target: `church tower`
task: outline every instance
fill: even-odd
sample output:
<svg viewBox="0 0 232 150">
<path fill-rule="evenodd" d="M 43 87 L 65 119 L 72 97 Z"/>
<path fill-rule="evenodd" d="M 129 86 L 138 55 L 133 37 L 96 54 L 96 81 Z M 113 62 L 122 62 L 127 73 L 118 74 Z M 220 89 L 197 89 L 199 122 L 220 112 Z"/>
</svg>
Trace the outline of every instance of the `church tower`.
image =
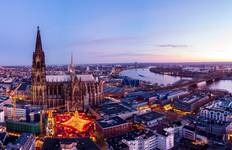
<svg viewBox="0 0 232 150">
<path fill-rule="evenodd" d="M 69 66 L 68 67 L 68 72 L 71 74 L 75 74 L 75 66 L 73 62 L 73 53 L 71 53 L 71 61 Z"/>
<path fill-rule="evenodd" d="M 32 88 L 31 86 L 32 93 L 32 104 L 34 105 L 38 105 L 43 106 L 43 108 L 47 106 L 46 99 L 46 73 L 45 58 L 44 51 L 43 51 L 41 39 L 39 27 L 37 27 L 37 32 L 36 41 L 35 50 L 33 53 L 32 71 L 31 78 Z"/>
</svg>

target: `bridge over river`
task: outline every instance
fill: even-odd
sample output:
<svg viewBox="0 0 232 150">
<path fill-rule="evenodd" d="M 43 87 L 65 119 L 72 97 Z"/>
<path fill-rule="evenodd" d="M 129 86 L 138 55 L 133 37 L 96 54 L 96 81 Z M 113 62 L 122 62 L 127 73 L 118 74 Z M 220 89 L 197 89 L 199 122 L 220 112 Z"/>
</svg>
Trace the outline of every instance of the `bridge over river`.
<svg viewBox="0 0 232 150">
<path fill-rule="evenodd" d="M 200 78 L 195 78 L 197 79 L 193 78 L 192 80 L 189 80 L 183 83 L 178 84 L 177 82 L 177 84 L 173 84 L 168 87 L 165 87 L 169 89 L 170 88 L 178 88 L 183 87 L 188 88 L 201 86 L 199 85 L 204 84 L 210 84 L 216 81 L 218 81 L 222 79 L 227 77 L 231 77 L 232 75 L 231 73 L 226 73 L 222 72 L 220 73 L 212 73 L 208 75 L 204 76 Z"/>
<path fill-rule="evenodd" d="M 227 90 L 232 92 L 232 86 L 230 86 L 229 86 L 231 82 L 231 85 L 232 85 L 232 73 L 216 72 L 218 73 L 210 73 L 206 75 L 200 77 L 192 78 L 186 78 L 175 76 L 166 75 L 150 72 L 149 68 L 140 68 L 136 69 L 133 69 L 125 70 L 120 73 L 121 76 L 127 76 L 131 78 L 140 80 L 148 82 L 152 84 L 155 84 L 160 85 L 156 87 L 159 89 L 171 89 L 184 87 L 189 88 L 193 87 L 194 88 L 199 86 L 203 84 L 205 85 L 209 85 L 209 86 L 213 85 L 216 87 L 212 89 L 217 89 L 217 85 L 215 85 L 220 82 L 220 89 L 222 89 Z M 230 79 L 225 81 L 224 79 Z M 224 85 L 225 83 L 227 88 L 225 88 L 226 87 Z M 213 83 L 214 83 L 216 84 L 212 84 Z M 222 84 L 221 82 L 222 80 Z"/>
</svg>

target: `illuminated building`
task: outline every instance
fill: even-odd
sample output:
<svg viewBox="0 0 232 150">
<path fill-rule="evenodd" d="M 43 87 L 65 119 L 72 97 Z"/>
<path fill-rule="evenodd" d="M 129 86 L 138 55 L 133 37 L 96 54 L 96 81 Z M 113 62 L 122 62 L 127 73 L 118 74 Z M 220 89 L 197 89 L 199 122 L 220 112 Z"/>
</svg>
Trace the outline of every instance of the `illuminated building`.
<svg viewBox="0 0 232 150">
<path fill-rule="evenodd" d="M 152 150 L 156 149 L 165 150 L 172 149 L 174 146 L 174 135 L 171 130 L 172 129 L 166 128 L 165 129 L 152 131 L 144 130 L 136 130 L 130 131 L 121 135 L 115 136 L 107 139 L 108 149 L 115 150 L 140 150 Z"/>
<path fill-rule="evenodd" d="M 57 114 L 54 118 L 54 124 L 51 117 L 50 118 L 49 116 L 51 124 L 50 130 L 53 132 L 52 130 L 54 130 L 55 134 L 54 136 L 66 138 L 64 137 L 90 137 L 94 137 L 94 132 L 93 134 L 94 128 L 94 122 L 92 118 L 87 117 L 85 113 L 81 113 L 75 112 L 74 114 L 72 113 Z M 56 129 L 51 129 L 54 128 Z"/>
<path fill-rule="evenodd" d="M 230 142 L 231 144 L 232 142 L 232 123 L 230 123 L 226 128 L 226 140 Z"/>
<path fill-rule="evenodd" d="M 82 132 L 84 132 L 88 129 L 84 126 L 88 126 L 88 125 L 93 123 L 92 120 L 91 120 L 85 116 L 83 115 L 86 115 L 82 113 L 82 117 L 78 112 L 75 112 L 74 116 L 70 119 L 67 121 L 61 124 L 69 126 L 71 126 L 75 128 L 79 131 Z"/>
<path fill-rule="evenodd" d="M 183 138 L 193 141 L 195 144 L 201 144 L 203 145 L 208 143 L 208 138 L 204 135 L 200 134 L 200 132 L 196 132 L 198 131 L 194 128 L 190 126 L 184 126 L 182 130 L 182 134 Z"/>
<path fill-rule="evenodd" d="M 38 123 L 34 122 L 30 122 L 20 121 L 7 120 L 6 123 L 7 131 L 16 132 L 22 133 L 23 132 L 35 134 L 40 134 L 40 125 L 38 121 Z"/>
<path fill-rule="evenodd" d="M 120 98 L 124 96 L 124 89 L 120 87 L 106 87 L 103 89 L 104 97 L 107 97 Z"/>
<path fill-rule="evenodd" d="M 46 107 L 46 95 L 45 95 L 47 90 L 46 83 L 46 71 L 45 60 L 45 56 L 44 52 L 42 48 L 42 44 L 39 27 L 38 26 L 36 41 L 35 52 L 33 52 L 33 58 L 31 80 L 32 85 L 31 89 L 32 91 L 32 103 L 36 105 L 45 105 Z"/>
<path fill-rule="evenodd" d="M 138 134 L 130 137 L 124 137 L 122 140 L 122 142 L 126 144 L 130 150 L 154 150 L 157 146 L 157 135 L 154 133 L 150 131 L 148 132 L 141 131 L 139 132 L 138 130 Z M 135 132 L 137 131 L 133 131 L 131 132 Z"/>
<path fill-rule="evenodd" d="M 124 98 L 121 100 L 124 105 L 125 103 L 125 105 L 138 110 L 141 111 L 143 111 L 150 110 L 149 106 L 150 102 L 152 102 L 154 99 L 154 94 L 153 92 L 137 91 L 135 92 L 131 92 L 126 95 L 125 98 Z"/>
<path fill-rule="evenodd" d="M 166 99 L 170 100 L 172 99 L 179 98 L 181 96 L 183 96 L 189 94 L 189 92 L 185 89 L 180 89 L 176 90 L 164 90 L 156 92 L 157 98 L 162 99 Z"/>
<path fill-rule="evenodd" d="M 174 146 L 174 133 L 171 131 L 169 131 L 173 129 L 171 127 L 170 129 L 168 128 L 160 130 L 158 130 L 156 131 L 157 137 L 157 148 L 163 150 L 168 150 L 173 148 Z"/>
<path fill-rule="evenodd" d="M 198 109 L 202 106 L 208 103 L 210 100 L 208 95 L 204 93 L 200 93 L 192 95 L 182 98 L 179 99 L 174 102 L 174 107 L 179 110 L 187 112 L 192 112 Z"/>
<path fill-rule="evenodd" d="M 190 93 L 185 89 L 179 89 L 177 90 L 162 90 L 155 93 L 155 94 L 158 99 L 158 100 L 155 101 L 155 103 L 160 105 L 163 106 L 171 103 L 175 100 L 180 98 L 181 97 L 188 95 Z"/>
<path fill-rule="evenodd" d="M 114 103 L 109 102 L 111 103 L 102 104 L 98 106 L 94 107 L 90 107 L 90 109 L 89 109 L 92 115 L 93 114 L 97 119 L 106 118 L 117 116 L 123 119 L 126 119 L 134 115 L 139 113 L 138 111 L 132 108 L 129 108 L 125 106 L 120 103 L 118 103 L 112 102 Z"/>
<path fill-rule="evenodd" d="M 132 129 L 132 124 L 128 122 L 117 116 L 107 119 L 100 119 L 95 121 L 96 123 L 96 131 L 100 134 L 104 135 L 104 137 L 110 137 L 122 134 L 126 132 L 127 132 Z"/>
<path fill-rule="evenodd" d="M 27 110 L 29 110 L 29 105 L 17 105 L 15 109 L 14 109 L 13 105 L 9 104 L 4 105 L 5 109 L 4 107 L 5 111 L 5 115 L 7 119 L 13 119 L 13 118 L 17 119 L 26 120 Z M 15 117 L 12 116 L 15 115 Z"/>
<path fill-rule="evenodd" d="M 35 107 L 33 107 L 25 101 L 18 101 L 14 104 L 16 105 L 14 108 L 12 104 L 5 104 L 3 108 L 3 109 L 5 113 L 5 117 L 8 119 L 14 119 L 19 120 L 30 121 L 32 120 L 37 121 L 36 118 L 36 114 L 38 114 L 39 108 Z"/>
<path fill-rule="evenodd" d="M 32 72 L 31 74 L 32 78 L 31 81 L 32 85 L 31 89 L 32 97 L 32 104 L 41 106 L 44 108 L 57 108 L 66 107 L 67 110 L 82 110 L 88 108 L 89 105 L 95 105 L 101 103 L 101 101 L 103 82 L 98 81 L 91 75 L 76 75 L 75 70 L 73 63 L 73 58 L 71 59 L 71 63 L 69 67 L 69 74 L 61 75 L 46 75 L 45 55 L 42 46 L 40 31 L 38 27 L 37 33 L 35 50 L 33 54 Z"/>
<path fill-rule="evenodd" d="M 169 92 L 166 96 L 168 100 L 172 100 L 176 98 L 181 98 L 179 97 L 187 95 L 190 93 L 186 90 L 173 90 Z"/>
<path fill-rule="evenodd" d="M 184 126 L 182 130 L 182 134 L 184 138 L 191 140 L 195 140 L 196 138 L 196 129 L 192 127 L 188 126 Z"/>
<path fill-rule="evenodd" d="M 107 138 L 106 142 L 107 140 L 108 149 L 113 150 L 128 150 L 130 146 L 132 146 L 130 147 L 136 146 L 137 143 L 134 142 L 136 142 L 136 138 L 145 134 L 146 133 L 142 130 L 132 130 L 134 131 L 130 131 L 125 133 L 121 135 L 116 136 L 109 138 Z M 136 145 L 132 145 L 132 143 L 134 144 Z M 131 143 L 126 143 L 129 142 Z"/>
<path fill-rule="evenodd" d="M 211 104 L 207 105 L 204 107 L 202 107 L 200 112 L 199 115 L 200 116 L 204 118 L 209 120 L 213 120 L 223 122 L 231 122 L 232 120 L 232 97 L 230 96 L 227 96 L 220 98 L 215 101 Z"/>
<path fill-rule="evenodd" d="M 159 113 L 153 111 L 151 112 L 150 112 L 137 116 L 136 119 L 140 124 L 141 122 L 144 126 L 148 127 L 152 127 L 156 125 L 165 118 L 165 116 Z"/>
<path fill-rule="evenodd" d="M 196 120 L 195 118 L 196 125 L 198 129 L 206 132 L 221 136 L 225 135 L 228 131 L 230 132 L 232 132 L 227 129 L 231 129 L 232 113 L 232 98 L 229 94 L 228 96 L 221 97 L 210 103 L 201 108 L 199 113 L 198 114 Z"/>
</svg>

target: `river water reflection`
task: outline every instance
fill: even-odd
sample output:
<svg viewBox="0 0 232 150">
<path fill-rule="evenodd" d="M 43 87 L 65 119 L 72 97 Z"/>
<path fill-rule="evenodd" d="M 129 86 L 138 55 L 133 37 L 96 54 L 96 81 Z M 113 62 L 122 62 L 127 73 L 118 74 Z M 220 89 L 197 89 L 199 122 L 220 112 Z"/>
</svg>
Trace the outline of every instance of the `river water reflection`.
<svg viewBox="0 0 232 150">
<path fill-rule="evenodd" d="M 151 72 L 150 72 L 149 68 L 141 68 L 139 69 L 135 69 L 125 70 L 120 73 L 121 76 L 127 76 L 131 78 L 140 80 L 152 83 L 152 84 L 157 83 L 160 85 L 164 85 L 173 84 L 175 82 L 179 81 L 181 79 L 188 79 L 186 78 L 176 77 L 172 76 L 159 74 Z"/>
<path fill-rule="evenodd" d="M 207 86 L 211 89 L 215 89 L 226 90 L 230 92 L 231 94 L 232 92 L 232 80 L 222 80 L 215 82 Z"/>
<path fill-rule="evenodd" d="M 144 81 L 149 82 L 152 84 L 158 83 L 160 85 L 165 85 L 172 84 L 180 80 L 181 79 L 191 79 L 189 78 L 185 78 L 177 77 L 166 75 L 159 74 L 151 72 L 150 72 L 149 68 L 142 68 L 138 69 L 135 69 L 125 70 L 120 73 L 121 76 L 127 76 L 131 78 L 140 80 Z M 232 93 L 232 80 L 222 80 L 215 82 L 209 85 L 204 85 L 211 89 L 215 89 L 226 90 Z"/>
</svg>

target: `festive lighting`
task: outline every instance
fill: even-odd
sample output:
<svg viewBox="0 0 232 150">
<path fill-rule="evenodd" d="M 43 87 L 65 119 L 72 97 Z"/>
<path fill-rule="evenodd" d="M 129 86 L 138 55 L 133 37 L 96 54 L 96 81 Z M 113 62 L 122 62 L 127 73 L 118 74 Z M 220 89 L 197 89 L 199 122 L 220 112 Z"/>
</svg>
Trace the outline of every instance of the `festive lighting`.
<svg viewBox="0 0 232 150">
<path fill-rule="evenodd" d="M 57 114 L 54 118 L 54 130 L 55 136 L 62 138 L 69 137 L 82 137 L 89 136 L 93 138 L 95 137 L 94 132 L 94 121 L 92 118 L 88 117 L 87 117 L 85 113 L 81 113 L 77 112 L 73 113 L 70 112 L 70 113 Z"/>
</svg>

